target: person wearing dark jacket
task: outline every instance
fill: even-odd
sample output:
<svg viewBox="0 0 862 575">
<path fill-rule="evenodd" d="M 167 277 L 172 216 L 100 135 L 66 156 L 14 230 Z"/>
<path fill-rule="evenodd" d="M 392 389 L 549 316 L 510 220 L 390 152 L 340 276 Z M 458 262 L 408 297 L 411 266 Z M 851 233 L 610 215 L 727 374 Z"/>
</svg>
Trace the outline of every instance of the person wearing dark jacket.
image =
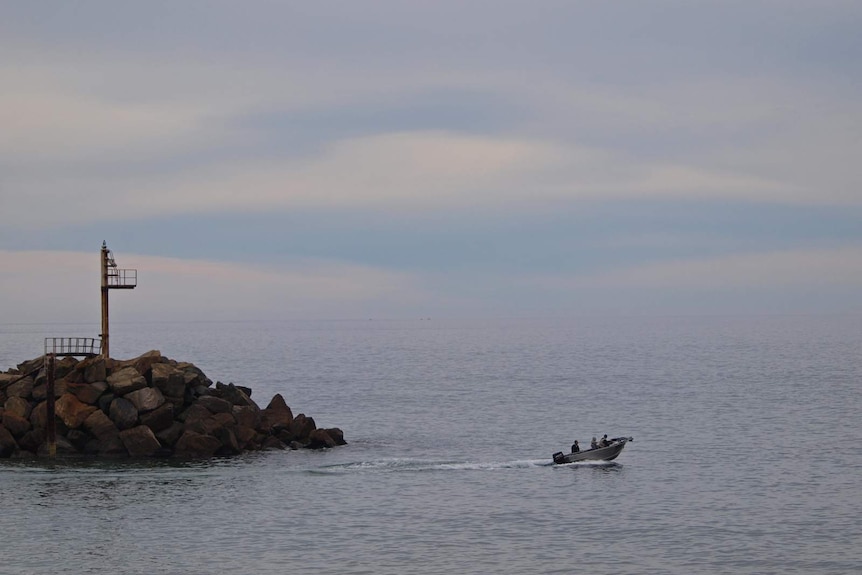
<svg viewBox="0 0 862 575">
<path fill-rule="evenodd" d="M 573 446 L 572 444 L 571 451 L 572 453 L 576 453 L 580 451 L 579 444 L 577 440 L 575 440 Z"/>
</svg>

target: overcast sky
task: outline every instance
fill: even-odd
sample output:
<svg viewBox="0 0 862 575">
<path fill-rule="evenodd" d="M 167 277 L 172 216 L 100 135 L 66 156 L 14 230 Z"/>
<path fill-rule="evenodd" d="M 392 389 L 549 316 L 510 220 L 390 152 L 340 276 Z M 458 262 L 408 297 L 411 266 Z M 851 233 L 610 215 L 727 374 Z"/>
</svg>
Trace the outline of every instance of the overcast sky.
<svg viewBox="0 0 862 575">
<path fill-rule="evenodd" d="M 105 239 L 121 268 L 138 268 L 138 289 L 112 293 L 112 320 L 335 319 L 455 317 L 544 317 L 613 314 L 861 313 L 862 280 L 862 3 L 857 0 L 407 1 L 3 1 L 0 12 L 0 323 L 99 320 L 99 248 Z"/>
</svg>

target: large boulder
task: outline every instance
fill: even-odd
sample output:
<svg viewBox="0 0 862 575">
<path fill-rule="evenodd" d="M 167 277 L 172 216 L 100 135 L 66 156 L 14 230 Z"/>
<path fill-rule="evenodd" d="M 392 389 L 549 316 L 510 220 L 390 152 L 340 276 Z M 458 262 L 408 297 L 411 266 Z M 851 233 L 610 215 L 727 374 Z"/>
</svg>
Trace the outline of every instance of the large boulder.
<svg viewBox="0 0 862 575">
<path fill-rule="evenodd" d="M 121 370 L 130 367 L 134 368 L 140 375 L 146 375 L 151 369 L 154 364 L 161 363 L 167 361 L 158 350 L 151 350 L 133 359 L 120 361 L 113 360 L 112 370 Z"/>
<path fill-rule="evenodd" d="M 339 428 L 327 428 L 320 430 L 326 433 L 332 438 L 336 445 L 346 445 L 347 443 L 344 439 L 343 431 Z"/>
<path fill-rule="evenodd" d="M 47 384 L 45 380 L 38 382 L 34 385 L 31 396 L 34 401 L 44 401 L 47 397 Z M 58 398 L 67 392 L 68 384 L 67 379 L 59 379 L 54 381 L 54 397 Z"/>
<path fill-rule="evenodd" d="M 83 427 L 96 438 L 100 440 L 104 440 L 108 438 L 119 435 L 119 430 L 112 420 L 101 410 L 96 410 L 84 422 Z"/>
<path fill-rule="evenodd" d="M 34 379 L 31 377 L 26 377 L 6 387 L 6 397 L 20 397 L 24 399 L 30 398 L 34 387 Z"/>
<path fill-rule="evenodd" d="M 170 427 L 174 422 L 174 406 L 169 403 L 165 403 L 156 409 L 140 415 L 140 420 L 141 424 L 147 426 L 155 433 L 157 433 Z"/>
<path fill-rule="evenodd" d="M 247 406 L 233 405 L 232 413 L 237 423 L 254 429 L 261 427 L 262 419 L 261 410 L 255 405 Z"/>
<path fill-rule="evenodd" d="M 19 448 L 11 432 L 0 423 L 0 458 L 8 458 Z"/>
<path fill-rule="evenodd" d="M 206 419 L 212 416 L 212 414 L 207 408 L 202 405 L 195 403 L 182 412 L 178 417 L 178 419 L 188 425 L 193 423 L 198 420 Z"/>
<path fill-rule="evenodd" d="M 239 445 L 242 449 L 247 449 L 252 445 L 253 441 L 257 435 L 257 433 L 254 428 L 242 425 L 237 425 L 233 431 Z"/>
<path fill-rule="evenodd" d="M 251 399 L 248 388 L 244 388 L 230 383 L 226 385 L 218 382 L 212 394 L 229 402 L 235 406 L 251 406 L 258 407 Z"/>
<path fill-rule="evenodd" d="M 128 366 L 114 372 L 107 378 L 107 382 L 112 392 L 118 396 L 123 396 L 131 392 L 147 387 L 147 382 L 144 376 L 139 373 L 134 367 Z"/>
<path fill-rule="evenodd" d="M 184 372 L 176 367 L 168 363 L 157 363 L 152 365 L 151 372 L 151 382 L 153 386 L 161 391 L 164 396 L 176 398 L 183 398 L 185 394 L 186 384 Z"/>
<path fill-rule="evenodd" d="M 212 381 L 197 367 L 191 363 L 185 362 L 178 362 L 175 366 L 183 372 L 186 386 L 194 388 L 200 386 L 208 388 L 212 385 Z"/>
<path fill-rule="evenodd" d="M 164 397 L 159 389 L 152 387 L 146 387 L 129 393 L 124 397 L 132 402 L 139 413 L 144 413 L 155 410 L 166 402 Z"/>
<path fill-rule="evenodd" d="M 83 403 L 74 395 L 70 393 L 66 393 L 57 400 L 55 406 L 55 413 L 69 429 L 76 429 L 81 426 L 84 422 L 92 413 L 98 409 L 97 407 Z"/>
<path fill-rule="evenodd" d="M 337 444 L 327 431 L 323 429 L 316 429 L 311 431 L 308 437 L 308 447 L 312 449 L 329 448 L 335 447 Z"/>
<path fill-rule="evenodd" d="M 316 425 L 313 418 L 306 416 L 300 412 L 291 423 L 286 430 L 290 441 L 298 441 L 302 443 L 307 443 L 309 437 L 312 431 L 316 429 Z"/>
<path fill-rule="evenodd" d="M 111 403 L 109 411 L 109 417 L 120 431 L 134 427 L 138 422 L 138 412 L 134 405 L 129 400 L 119 397 L 114 399 Z"/>
<path fill-rule="evenodd" d="M 96 405 L 100 396 L 107 390 L 108 384 L 102 380 L 94 383 L 68 383 L 66 387 L 66 391 L 76 396 L 82 402 L 91 405 Z"/>
<path fill-rule="evenodd" d="M 34 429 L 45 429 L 47 418 L 47 406 L 45 401 L 42 401 L 35 406 L 31 411 L 29 418 L 30 423 Z"/>
<path fill-rule="evenodd" d="M 11 397 L 6 400 L 4 406 L 4 410 L 7 412 L 11 412 L 23 418 L 28 418 L 32 409 L 31 403 L 22 398 L 15 396 L 17 397 Z"/>
<path fill-rule="evenodd" d="M 261 428 L 265 431 L 271 430 L 277 426 L 284 427 L 288 427 L 293 420 L 293 416 L 291 410 L 284 400 L 281 394 L 276 394 L 272 399 L 269 404 L 262 412 L 262 419 Z"/>
<path fill-rule="evenodd" d="M 22 449 L 34 454 L 38 451 L 39 447 L 45 440 L 46 435 L 44 429 L 34 428 L 23 435 L 18 441 L 19 447 Z"/>
<path fill-rule="evenodd" d="M 61 359 L 55 361 L 54 368 L 54 375 L 55 379 L 60 379 L 65 378 L 74 372 L 79 362 L 75 357 L 64 357 Z"/>
<path fill-rule="evenodd" d="M 233 405 L 229 401 L 213 396 L 203 396 L 197 399 L 196 404 L 205 407 L 211 414 L 224 413 L 231 413 Z"/>
<path fill-rule="evenodd" d="M 58 435 L 55 440 L 56 453 L 59 455 L 74 455 L 79 453 L 76 447 L 67 439 L 61 435 Z M 43 442 L 38 448 L 37 455 L 41 456 L 45 456 L 49 455 L 47 442 Z"/>
<path fill-rule="evenodd" d="M 220 441 L 215 437 L 198 433 L 190 430 L 186 430 L 176 443 L 174 450 L 175 455 L 194 458 L 204 457 L 212 457 L 222 445 Z"/>
<path fill-rule="evenodd" d="M 143 425 L 120 431 L 119 436 L 125 447 L 132 457 L 146 457 L 154 455 L 161 447 L 161 445 L 151 429 Z"/>
<path fill-rule="evenodd" d="M 42 368 L 44 364 L 45 355 L 44 355 L 37 358 L 23 362 L 17 365 L 17 370 L 19 374 L 30 374 Z"/>
<path fill-rule="evenodd" d="M 11 412 L 7 411 L 3 413 L 2 424 L 16 439 L 20 438 L 31 429 L 31 423 L 26 419 Z"/>
<path fill-rule="evenodd" d="M 223 427 L 216 431 L 214 435 L 221 443 L 221 447 L 217 449 L 216 454 L 224 456 L 240 454 L 242 450 L 236 437 L 233 430 Z"/>
<path fill-rule="evenodd" d="M 98 441 L 96 448 L 99 456 L 114 457 L 124 457 L 128 455 L 128 452 L 118 434 Z"/>
<path fill-rule="evenodd" d="M 225 426 L 224 422 L 218 419 L 214 415 L 210 415 L 204 418 L 195 418 L 191 420 L 187 420 L 184 424 L 185 430 L 194 432 L 205 435 L 215 435 L 215 432 Z"/>
<path fill-rule="evenodd" d="M 182 435 L 184 431 L 184 427 L 182 423 L 174 421 L 169 427 L 163 430 L 156 432 L 156 436 L 164 447 L 173 447 Z"/>
<path fill-rule="evenodd" d="M 107 377 L 107 370 L 105 358 L 98 356 L 99 357 L 87 358 L 79 363 L 77 369 L 83 373 L 83 381 L 87 383 L 93 383 L 105 381 Z"/>
</svg>

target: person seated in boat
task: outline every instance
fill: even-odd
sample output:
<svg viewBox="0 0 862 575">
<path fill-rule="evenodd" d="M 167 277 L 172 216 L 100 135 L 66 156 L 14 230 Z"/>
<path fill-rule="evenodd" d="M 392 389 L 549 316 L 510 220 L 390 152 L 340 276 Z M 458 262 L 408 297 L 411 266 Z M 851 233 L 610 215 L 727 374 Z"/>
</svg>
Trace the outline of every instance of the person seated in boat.
<svg viewBox="0 0 862 575">
<path fill-rule="evenodd" d="M 595 436 L 594 436 L 591 441 L 591 449 L 596 449 L 598 448 L 598 444 Z"/>
<path fill-rule="evenodd" d="M 605 447 L 611 444 L 607 437 L 607 434 L 605 434 L 599 443 L 600 448 L 601 447 Z"/>
<path fill-rule="evenodd" d="M 571 448 L 571 452 L 574 453 L 576 453 L 580 451 L 579 442 L 576 440 L 575 440 Z"/>
</svg>

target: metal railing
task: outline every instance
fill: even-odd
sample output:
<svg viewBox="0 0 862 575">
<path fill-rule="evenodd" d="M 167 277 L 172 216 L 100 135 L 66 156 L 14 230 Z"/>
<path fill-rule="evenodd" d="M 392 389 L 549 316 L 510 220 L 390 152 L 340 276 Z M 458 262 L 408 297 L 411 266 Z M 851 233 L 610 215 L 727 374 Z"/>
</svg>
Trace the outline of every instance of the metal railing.
<svg viewBox="0 0 862 575">
<path fill-rule="evenodd" d="M 101 338 L 61 337 L 54 337 L 52 338 L 45 338 L 45 355 L 52 354 L 58 356 L 98 356 L 101 352 Z"/>
<path fill-rule="evenodd" d="M 134 288 L 137 283 L 137 269 L 125 269 L 109 268 L 107 273 L 108 287 L 113 288 Z"/>
</svg>

